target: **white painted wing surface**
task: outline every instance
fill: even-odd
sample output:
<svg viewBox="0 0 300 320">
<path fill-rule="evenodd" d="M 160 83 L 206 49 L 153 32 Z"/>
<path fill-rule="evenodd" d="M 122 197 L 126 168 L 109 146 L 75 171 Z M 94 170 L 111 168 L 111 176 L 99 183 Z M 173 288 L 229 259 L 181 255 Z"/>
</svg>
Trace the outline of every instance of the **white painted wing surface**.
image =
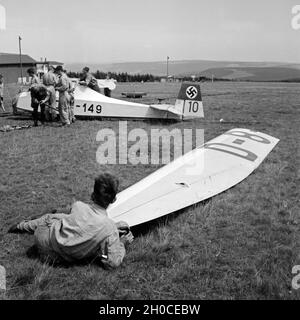
<svg viewBox="0 0 300 320">
<path fill-rule="evenodd" d="M 124 118 L 161 119 L 166 119 L 170 118 L 180 120 L 180 115 L 164 110 L 153 109 L 149 105 L 121 100 L 108 97 L 89 88 L 82 86 L 76 86 L 74 94 L 75 100 L 74 112 L 75 116 L 94 117 Z M 30 92 L 24 92 L 19 95 L 17 106 L 17 109 L 25 111 L 32 111 Z"/>
<path fill-rule="evenodd" d="M 19 95 L 17 105 L 17 109 L 24 111 L 28 111 L 32 112 L 33 109 L 31 107 L 31 96 L 29 92 L 27 91 L 23 92 L 22 91 Z"/>
<path fill-rule="evenodd" d="M 97 79 L 98 85 L 101 88 L 108 88 L 112 91 L 115 90 L 116 86 L 116 81 L 113 79 Z"/>
<path fill-rule="evenodd" d="M 117 195 L 117 201 L 108 208 L 108 214 L 115 221 L 126 221 L 131 227 L 160 217 L 204 200 L 209 198 L 230 188 L 245 179 L 249 174 L 255 170 L 280 140 L 262 133 L 239 128 L 233 129 L 184 155 L 145 178 Z"/>
<path fill-rule="evenodd" d="M 108 88 L 112 91 L 115 90 L 116 86 L 116 80 L 114 79 L 96 79 L 99 87 L 101 89 Z M 73 83 L 78 84 L 79 82 L 79 78 L 69 78 Z"/>
<path fill-rule="evenodd" d="M 170 117 L 167 111 L 158 110 L 154 110 L 145 104 L 131 102 L 107 97 L 95 91 L 88 88 L 81 86 L 77 86 L 75 92 L 75 115 L 86 116 L 112 117 L 125 118 L 158 118 L 162 119 Z M 174 115 L 176 119 L 179 117 Z"/>
<path fill-rule="evenodd" d="M 183 116 L 183 114 L 180 110 L 176 109 L 173 105 L 163 104 L 158 104 L 154 105 L 150 105 L 150 108 L 152 108 L 156 110 L 165 111 L 166 111 L 181 117 Z"/>
</svg>

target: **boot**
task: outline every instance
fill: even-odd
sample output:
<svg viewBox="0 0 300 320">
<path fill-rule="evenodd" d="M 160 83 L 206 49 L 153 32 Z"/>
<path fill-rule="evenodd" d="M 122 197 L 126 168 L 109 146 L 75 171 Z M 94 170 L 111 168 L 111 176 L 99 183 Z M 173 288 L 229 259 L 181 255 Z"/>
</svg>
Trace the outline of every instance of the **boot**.
<svg viewBox="0 0 300 320">
<path fill-rule="evenodd" d="M 8 229 L 7 233 L 20 234 L 25 233 L 25 232 L 19 229 L 18 228 L 18 224 L 14 224 Z"/>
</svg>

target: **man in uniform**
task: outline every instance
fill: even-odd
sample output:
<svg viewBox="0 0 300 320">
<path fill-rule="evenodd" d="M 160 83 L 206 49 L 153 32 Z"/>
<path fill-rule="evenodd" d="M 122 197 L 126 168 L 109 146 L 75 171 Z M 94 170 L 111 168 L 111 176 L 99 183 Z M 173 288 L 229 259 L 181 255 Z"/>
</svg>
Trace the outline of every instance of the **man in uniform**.
<svg viewBox="0 0 300 320">
<path fill-rule="evenodd" d="M 75 84 L 69 79 L 68 78 L 69 82 L 69 92 L 68 90 L 69 96 L 69 118 L 71 123 L 75 123 L 76 119 L 74 112 L 75 100 L 74 91 L 75 93 Z"/>
<path fill-rule="evenodd" d="M 47 89 L 47 87 L 42 84 L 36 84 L 32 86 L 29 88 L 31 95 L 31 106 L 33 109 L 33 114 L 34 126 L 38 126 L 38 109 L 40 105 L 41 116 L 40 120 L 43 125 L 45 121 L 45 109 L 46 103 L 48 104 L 50 97 L 50 93 Z"/>
<path fill-rule="evenodd" d="M 118 267 L 122 262 L 126 252 L 125 247 L 133 241 L 133 236 L 127 223 L 122 221 L 115 224 L 107 215 L 106 210 L 110 203 L 114 203 L 118 188 L 119 181 L 109 173 L 102 173 L 95 180 L 93 192 L 91 196 L 92 203 L 88 204 L 78 201 L 73 204 L 71 210 L 70 214 L 47 214 L 35 220 L 23 221 L 11 227 L 8 231 L 10 233 L 29 233 L 34 234 L 36 244 L 38 248 L 42 259 L 46 259 L 52 261 L 73 263 L 81 261 L 93 261 L 98 262 L 105 268 L 110 269 Z"/>
<path fill-rule="evenodd" d="M 0 73 L 0 105 L 1 109 L 5 112 L 5 110 L 3 102 L 4 98 L 3 100 L 4 92 L 4 84 L 3 77 Z"/>
<path fill-rule="evenodd" d="M 89 72 L 89 68 L 88 67 L 84 67 L 86 68 L 83 68 L 81 77 L 79 83 L 81 85 L 86 86 L 97 92 L 101 93 L 101 91 L 98 85 L 97 79 Z"/>
<path fill-rule="evenodd" d="M 63 126 L 67 125 L 68 127 L 70 124 L 70 96 L 69 92 L 70 88 L 70 80 L 67 76 L 62 67 L 63 66 L 57 66 L 54 73 L 58 74 L 59 80 L 58 78 L 58 82 L 55 87 L 55 88 L 59 93 L 59 102 L 58 106 L 60 118 L 62 125 Z"/>
<path fill-rule="evenodd" d="M 41 82 L 37 74 L 36 68 L 32 67 L 28 69 L 27 72 L 30 78 L 30 87 L 34 86 L 35 85 L 40 84 Z"/>
<path fill-rule="evenodd" d="M 49 104 L 46 108 L 46 116 L 47 120 L 51 121 L 55 119 L 56 117 L 56 97 L 55 86 L 57 83 L 57 78 L 55 74 L 54 73 L 54 68 L 53 66 L 49 66 L 48 72 L 43 75 L 42 81 L 43 83 L 47 88 L 50 94 L 49 100 L 48 103 Z"/>
<path fill-rule="evenodd" d="M 34 126 L 38 126 L 38 108 L 40 104 L 40 101 L 43 100 L 44 96 L 43 92 L 41 97 L 38 89 L 36 90 L 33 88 L 40 85 L 40 80 L 37 74 L 36 68 L 32 67 L 27 70 L 27 72 L 30 78 L 30 85 L 29 90 L 31 93 L 31 106 L 33 110 L 32 117 L 33 115 Z M 45 117 L 44 108 L 41 108 L 41 120 L 42 124 L 44 123 L 45 119 Z"/>
</svg>

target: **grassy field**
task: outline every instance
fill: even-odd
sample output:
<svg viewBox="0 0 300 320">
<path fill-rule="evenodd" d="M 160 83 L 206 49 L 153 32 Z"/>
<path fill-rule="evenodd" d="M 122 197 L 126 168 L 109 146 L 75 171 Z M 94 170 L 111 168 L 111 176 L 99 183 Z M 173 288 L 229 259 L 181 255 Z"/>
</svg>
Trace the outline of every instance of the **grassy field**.
<svg viewBox="0 0 300 320">
<path fill-rule="evenodd" d="M 297 84 L 263 83 L 203 83 L 202 88 L 206 119 L 180 123 L 172 123 L 137 121 L 128 122 L 128 129 L 143 128 L 149 130 L 154 127 L 179 128 L 204 128 L 206 141 L 232 128 L 241 127 L 258 130 L 279 138 L 280 142 L 257 170 L 241 183 L 227 191 L 207 201 L 181 211 L 157 223 L 152 223 L 134 231 L 136 238 L 129 250 L 121 267 L 113 271 L 106 271 L 93 264 L 64 267 L 42 264 L 32 253 L 33 237 L 28 235 L 9 235 L 5 233 L 11 224 L 32 215 L 45 213 L 54 208 L 64 208 L 75 200 L 89 201 L 94 175 L 103 170 L 109 170 L 119 178 L 122 190 L 160 167 L 149 165 L 119 165 L 101 166 L 96 161 L 96 152 L 99 144 L 96 140 L 96 133 L 102 128 L 111 128 L 118 131 L 118 121 L 78 121 L 71 128 L 61 128 L 56 125 L 0 134 L 0 157 L 1 161 L 0 184 L 0 262 L 7 270 L 7 292 L 2 294 L 2 299 L 299 299 L 300 291 L 291 289 L 292 267 L 300 263 L 299 167 L 299 138 L 300 116 L 299 102 L 300 90 Z M 120 98 L 123 91 L 144 91 L 149 93 L 144 102 L 157 102 L 157 97 L 166 97 L 168 102 L 174 102 L 180 84 L 158 84 L 120 84 L 112 96 Z M 30 124 L 31 120 L 18 117 L 0 117 L 0 125 Z M 9 103 L 16 89 L 12 85 L 5 94 L 5 102 Z M 225 122 L 219 123 L 221 117 Z"/>
</svg>

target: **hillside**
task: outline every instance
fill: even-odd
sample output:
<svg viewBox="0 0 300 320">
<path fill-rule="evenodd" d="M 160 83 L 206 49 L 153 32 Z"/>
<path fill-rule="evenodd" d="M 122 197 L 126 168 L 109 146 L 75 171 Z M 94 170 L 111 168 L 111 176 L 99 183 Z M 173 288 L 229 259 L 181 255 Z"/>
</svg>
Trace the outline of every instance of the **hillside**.
<svg viewBox="0 0 300 320">
<path fill-rule="evenodd" d="M 246 62 L 224 61 L 198 60 L 183 60 L 181 61 L 169 61 L 169 74 L 177 76 L 182 75 L 201 75 L 211 77 L 212 74 L 218 78 L 239 79 L 261 81 L 275 81 L 293 79 L 300 77 L 300 64 L 272 62 Z M 88 64 L 92 71 L 100 70 L 105 72 L 109 71 L 114 72 L 125 72 L 133 74 L 138 73 L 150 73 L 154 75 L 162 76 L 166 75 L 166 61 L 159 61 L 157 62 L 127 62 L 108 64 Z M 67 64 L 66 69 L 73 71 L 79 71 L 86 65 L 82 63 L 74 63 L 72 64 Z"/>
<path fill-rule="evenodd" d="M 296 69 L 284 67 L 248 67 L 246 68 L 216 68 L 208 69 L 200 73 L 201 76 L 210 77 L 213 75 L 217 78 L 230 79 L 235 79 L 257 81 L 271 81 L 288 80 L 300 78 L 300 69 Z"/>
</svg>

